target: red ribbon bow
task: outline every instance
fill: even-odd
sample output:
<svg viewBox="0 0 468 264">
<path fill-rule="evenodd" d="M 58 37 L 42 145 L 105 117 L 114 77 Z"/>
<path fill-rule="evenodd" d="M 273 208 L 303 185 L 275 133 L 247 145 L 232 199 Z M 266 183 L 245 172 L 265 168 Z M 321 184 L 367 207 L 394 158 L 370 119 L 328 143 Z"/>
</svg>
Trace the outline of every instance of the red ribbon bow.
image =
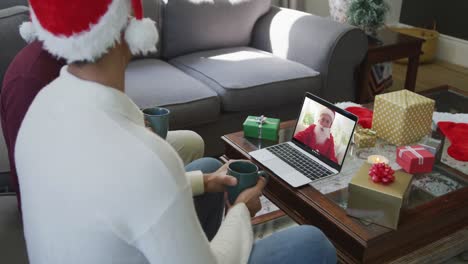
<svg viewBox="0 0 468 264">
<path fill-rule="evenodd" d="M 371 166 L 371 167 L 369 171 L 369 175 L 374 183 L 380 183 L 386 185 L 391 184 L 395 179 L 394 175 L 394 171 L 388 164 L 384 163 L 376 163 Z"/>
</svg>

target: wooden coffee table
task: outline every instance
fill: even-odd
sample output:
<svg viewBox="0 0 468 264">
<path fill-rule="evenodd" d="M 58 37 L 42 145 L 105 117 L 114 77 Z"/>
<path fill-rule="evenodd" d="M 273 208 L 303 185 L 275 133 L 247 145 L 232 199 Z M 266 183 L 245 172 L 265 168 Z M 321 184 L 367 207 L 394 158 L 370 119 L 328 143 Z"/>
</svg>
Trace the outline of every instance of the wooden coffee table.
<svg viewBox="0 0 468 264">
<path fill-rule="evenodd" d="M 285 213 L 299 224 L 310 224 L 316 226 L 322 230 L 334 244 L 337 249 L 339 259 L 343 263 L 383 263 L 396 260 L 396 263 L 411 263 L 414 258 L 421 259 L 424 255 L 426 260 L 437 262 L 437 258 L 440 254 L 449 255 L 456 255 L 468 249 L 468 177 L 464 174 L 451 169 L 441 163 L 434 167 L 441 173 L 461 184 L 461 188 L 437 197 L 429 195 L 416 188 L 411 189 L 408 205 L 402 210 L 399 227 L 396 231 L 373 224 L 363 222 L 346 214 L 347 191 L 346 187 L 330 193 L 324 194 L 310 185 L 297 188 L 293 188 L 270 171 L 270 180 L 263 194 L 274 203 Z M 225 146 L 225 152 L 224 159 L 251 159 L 248 152 L 269 146 L 276 143 L 252 139 L 244 138 L 243 131 L 222 136 Z M 288 141 L 292 136 L 295 120 L 280 123 L 279 142 Z"/>
</svg>

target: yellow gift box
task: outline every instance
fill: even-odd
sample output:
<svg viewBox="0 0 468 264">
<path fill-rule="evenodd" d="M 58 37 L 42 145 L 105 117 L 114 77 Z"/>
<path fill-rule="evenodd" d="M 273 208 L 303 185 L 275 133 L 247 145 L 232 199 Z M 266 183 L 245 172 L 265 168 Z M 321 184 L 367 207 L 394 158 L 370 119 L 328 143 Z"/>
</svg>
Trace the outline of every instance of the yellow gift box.
<svg viewBox="0 0 468 264">
<path fill-rule="evenodd" d="M 432 118 L 434 110 L 435 101 L 423 96 L 407 90 L 400 91 L 377 95 L 375 99 L 372 125 L 372 129 L 377 133 L 377 137 L 381 138 L 395 145 L 407 145 L 418 141 L 423 137 L 431 132 Z"/>
<path fill-rule="evenodd" d="M 395 181 L 387 186 L 379 183 L 375 183 L 370 179 L 369 174 L 370 164 L 365 163 L 353 177 L 348 187 L 348 196 L 347 214 L 364 220 L 373 223 L 393 229 L 397 229 L 399 219 L 400 211 L 408 196 L 409 188 L 413 176 L 402 171 L 395 171 Z"/>
<path fill-rule="evenodd" d="M 376 135 L 375 131 L 368 129 L 358 128 L 354 133 L 354 143 L 357 147 L 361 148 L 365 148 L 374 147 L 376 143 Z"/>
</svg>

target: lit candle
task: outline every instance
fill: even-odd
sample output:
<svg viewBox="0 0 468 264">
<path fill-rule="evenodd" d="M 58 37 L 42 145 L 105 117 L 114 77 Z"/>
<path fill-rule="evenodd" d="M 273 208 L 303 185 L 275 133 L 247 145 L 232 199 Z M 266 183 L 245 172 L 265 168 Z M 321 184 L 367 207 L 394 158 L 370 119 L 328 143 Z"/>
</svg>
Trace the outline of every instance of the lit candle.
<svg viewBox="0 0 468 264">
<path fill-rule="evenodd" d="M 385 157 L 381 155 L 370 155 L 367 160 L 367 162 L 371 164 L 378 163 L 384 163 L 388 164 L 389 162 L 389 160 Z"/>
</svg>

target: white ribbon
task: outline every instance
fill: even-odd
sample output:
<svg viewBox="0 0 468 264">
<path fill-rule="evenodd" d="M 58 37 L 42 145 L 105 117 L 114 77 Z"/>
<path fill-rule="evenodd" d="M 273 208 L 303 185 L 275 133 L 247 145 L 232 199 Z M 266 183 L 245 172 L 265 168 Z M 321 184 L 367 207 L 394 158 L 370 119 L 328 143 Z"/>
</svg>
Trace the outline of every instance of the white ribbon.
<svg viewBox="0 0 468 264">
<path fill-rule="evenodd" d="M 273 122 L 267 121 L 267 117 L 266 117 L 263 115 L 260 116 L 255 118 L 248 118 L 247 121 L 252 121 L 257 123 L 258 125 L 258 138 L 261 139 L 262 139 L 262 128 L 263 124 L 273 124 Z"/>
<path fill-rule="evenodd" d="M 418 165 L 423 165 L 424 163 L 424 158 L 421 154 L 416 151 L 419 150 L 423 150 L 425 149 L 421 147 L 413 148 L 409 146 L 404 147 L 406 148 L 400 150 L 399 155 L 400 158 L 402 158 L 403 153 L 407 151 L 408 151 L 414 154 L 418 159 Z"/>
</svg>

